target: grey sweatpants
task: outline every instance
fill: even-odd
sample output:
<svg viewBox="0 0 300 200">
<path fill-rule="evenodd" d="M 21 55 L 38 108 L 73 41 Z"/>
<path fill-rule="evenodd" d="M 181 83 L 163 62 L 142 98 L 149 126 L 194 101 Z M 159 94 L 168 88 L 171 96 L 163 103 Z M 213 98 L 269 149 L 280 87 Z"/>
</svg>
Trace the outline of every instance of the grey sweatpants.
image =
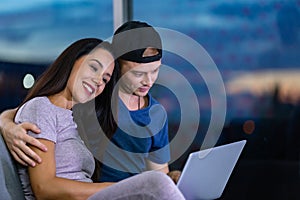
<svg viewBox="0 0 300 200">
<path fill-rule="evenodd" d="M 130 178 L 121 181 L 98 192 L 91 196 L 88 200 L 185 200 L 182 194 L 172 180 L 165 174 L 161 172 L 153 171 L 149 171 L 134 176 Z"/>
</svg>

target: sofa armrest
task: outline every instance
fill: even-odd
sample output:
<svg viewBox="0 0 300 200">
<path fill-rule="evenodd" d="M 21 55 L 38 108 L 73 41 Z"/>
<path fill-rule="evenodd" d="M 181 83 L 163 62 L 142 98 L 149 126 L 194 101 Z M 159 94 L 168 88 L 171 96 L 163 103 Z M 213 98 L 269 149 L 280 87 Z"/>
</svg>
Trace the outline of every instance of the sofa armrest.
<svg viewBox="0 0 300 200">
<path fill-rule="evenodd" d="M 17 171 L 16 164 L 7 148 L 7 147 L 3 139 L 1 132 L 0 133 L 0 184 L 0 199 L 11 200 L 23 200 L 24 198 L 24 194 L 22 189 L 21 184 Z"/>
</svg>

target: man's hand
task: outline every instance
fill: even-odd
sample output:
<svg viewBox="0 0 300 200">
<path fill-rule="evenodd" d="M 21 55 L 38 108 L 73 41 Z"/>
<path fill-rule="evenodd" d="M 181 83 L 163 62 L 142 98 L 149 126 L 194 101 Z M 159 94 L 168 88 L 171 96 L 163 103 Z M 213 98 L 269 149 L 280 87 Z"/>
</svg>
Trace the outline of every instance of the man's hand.
<svg viewBox="0 0 300 200">
<path fill-rule="evenodd" d="M 181 174 L 181 171 L 177 170 L 174 170 L 167 173 L 167 175 L 173 180 L 176 185 L 178 181 Z"/>
<path fill-rule="evenodd" d="M 27 145 L 31 145 L 36 147 L 43 151 L 47 151 L 47 147 L 36 139 L 28 135 L 27 132 L 29 130 L 35 133 L 40 133 L 39 129 L 36 125 L 29 123 L 22 123 L 17 125 L 13 122 L 12 117 L 15 113 L 15 111 L 11 110 L 10 111 L 6 111 L 6 113 L 2 113 L 0 119 L 0 124 L 1 132 L 10 152 L 16 161 L 24 165 L 29 165 L 34 167 L 36 164 L 41 162 L 41 158 Z"/>
</svg>

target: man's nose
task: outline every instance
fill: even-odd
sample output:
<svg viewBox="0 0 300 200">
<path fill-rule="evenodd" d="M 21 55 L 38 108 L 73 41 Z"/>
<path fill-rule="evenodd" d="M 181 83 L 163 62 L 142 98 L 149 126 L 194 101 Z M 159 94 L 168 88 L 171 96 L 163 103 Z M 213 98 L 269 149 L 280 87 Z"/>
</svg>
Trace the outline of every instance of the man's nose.
<svg viewBox="0 0 300 200">
<path fill-rule="evenodd" d="M 147 85 L 151 85 L 153 83 L 153 79 L 151 75 L 145 75 L 143 79 L 143 84 Z"/>
</svg>

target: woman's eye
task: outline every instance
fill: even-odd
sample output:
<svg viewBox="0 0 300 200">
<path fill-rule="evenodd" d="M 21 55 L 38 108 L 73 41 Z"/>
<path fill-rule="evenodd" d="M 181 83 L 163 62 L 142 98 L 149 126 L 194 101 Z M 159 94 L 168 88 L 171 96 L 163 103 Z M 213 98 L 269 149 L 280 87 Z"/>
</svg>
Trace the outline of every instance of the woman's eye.
<svg viewBox="0 0 300 200">
<path fill-rule="evenodd" d="M 98 69 L 98 68 L 92 65 L 90 65 L 91 69 L 96 72 Z"/>
<path fill-rule="evenodd" d="M 103 78 L 103 82 L 106 84 L 107 84 L 109 80 L 105 78 Z"/>
</svg>

